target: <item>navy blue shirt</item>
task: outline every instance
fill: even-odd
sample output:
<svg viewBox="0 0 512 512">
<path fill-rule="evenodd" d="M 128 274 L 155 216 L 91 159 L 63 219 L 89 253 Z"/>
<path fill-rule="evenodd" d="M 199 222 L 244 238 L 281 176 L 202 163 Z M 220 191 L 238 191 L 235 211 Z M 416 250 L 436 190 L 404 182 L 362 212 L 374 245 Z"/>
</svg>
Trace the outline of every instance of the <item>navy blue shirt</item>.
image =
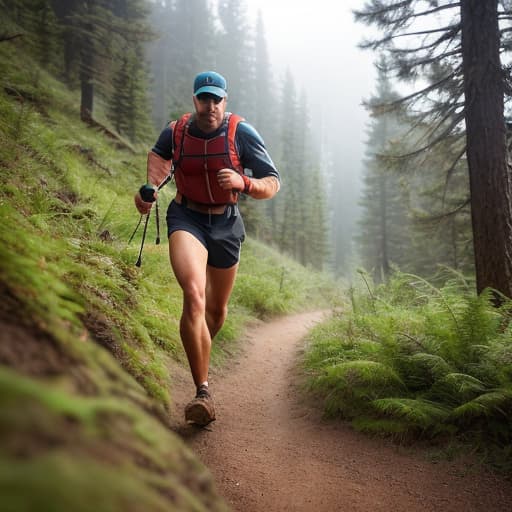
<svg viewBox="0 0 512 512">
<path fill-rule="evenodd" d="M 244 169 L 248 169 L 253 177 L 258 178 L 273 176 L 280 180 L 279 174 L 272 160 L 265 147 L 263 140 L 254 127 L 245 121 L 243 121 L 238 124 L 235 134 L 235 144 L 240 161 Z M 157 141 L 151 150 L 166 160 L 172 160 L 172 144 L 173 136 L 171 127 L 167 126 L 161 133 Z M 194 136 L 205 139 L 209 139 L 218 136 L 223 126 L 214 132 L 207 134 L 198 129 L 193 121 L 189 129 L 189 133 Z"/>
</svg>

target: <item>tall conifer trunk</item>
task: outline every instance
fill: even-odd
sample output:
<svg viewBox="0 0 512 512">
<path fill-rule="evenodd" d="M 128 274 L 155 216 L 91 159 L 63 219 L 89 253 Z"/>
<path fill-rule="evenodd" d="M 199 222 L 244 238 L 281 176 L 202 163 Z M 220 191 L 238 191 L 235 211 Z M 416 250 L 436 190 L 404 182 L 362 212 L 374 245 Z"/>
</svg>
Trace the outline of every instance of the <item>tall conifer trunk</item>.
<svg viewBox="0 0 512 512">
<path fill-rule="evenodd" d="M 96 5 L 96 0 L 87 0 L 82 3 L 83 13 L 86 21 L 82 21 L 80 43 L 80 72 L 81 94 L 80 116 L 82 121 L 88 122 L 92 119 L 94 95 L 94 44 L 92 36 L 94 29 L 93 23 L 90 21 Z"/>
<path fill-rule="evenodd" d="M 461 0 L 462 45 L 468 166 L 469 170 L 475 261 L 478 294 L 489 286 L 512 298 L 512 180 L 506 157 L 506 139 L 504 115 L 504 82 L 499 53 L 500 41 L 497 11 L 498 0 Z"/>
<path fill-rule="evenodd" d="M 94 93 L 94 89 L 91 72 L 90 71 L 92 58 L 85 50 L 82 59 L 82 69 L 80 73 L 81 91 L 81 99 L 80 112 L 81 120 L 86 122 L 92 120 L 93 105 Z"/>
</svg>

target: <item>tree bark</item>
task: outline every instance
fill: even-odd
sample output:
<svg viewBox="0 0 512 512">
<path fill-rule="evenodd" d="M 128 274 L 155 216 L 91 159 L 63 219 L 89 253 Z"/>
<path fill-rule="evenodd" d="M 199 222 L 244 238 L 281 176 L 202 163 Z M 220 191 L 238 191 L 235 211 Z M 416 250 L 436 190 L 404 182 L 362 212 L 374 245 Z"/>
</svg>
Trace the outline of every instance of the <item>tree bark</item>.
<svg viewBox="0 0 512 512">
<path fill-rule="evenodd" d="M 489 287 L 512 298 L 512 179 L 506 156 L 506 135 L 504 115 L 504 81 L 499 54 L 500 38 L 497 13 L 498 0 L 461 0 L 462 46 L 467 148 L 466 152 L 469 170 L 472 220 L 477 288 L 478 293 Z"/>
<path fill-rule="evenodd" d="M 92 79 L 87 60 L 85 64 L 82 59 L 82 66 L 86 67 L 86 69 L 82 69 L 80 74 L 81 88 L 81 97 L 80 114 L 81 120 L 87 122 L 92 119 L 93 106 L 94 90 Z"/>
</svg>

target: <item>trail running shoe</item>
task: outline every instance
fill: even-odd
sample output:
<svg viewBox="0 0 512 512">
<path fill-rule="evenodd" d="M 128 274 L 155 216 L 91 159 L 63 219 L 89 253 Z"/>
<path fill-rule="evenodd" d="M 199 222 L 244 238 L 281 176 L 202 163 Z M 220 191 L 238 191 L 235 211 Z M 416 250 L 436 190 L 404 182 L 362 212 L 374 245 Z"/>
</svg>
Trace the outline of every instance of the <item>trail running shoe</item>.
<svg viewBox="0 0 512 512">
<path fill-rule="evenodd" d="M 189 422 L 194 423 L 200 426 L 204 426 L 215 420 L 215 412 L 213 400 L 206 385 L 201 385 L 197 390 L 195 398 L 185 406 L 185 419 Z"/>
</svg>

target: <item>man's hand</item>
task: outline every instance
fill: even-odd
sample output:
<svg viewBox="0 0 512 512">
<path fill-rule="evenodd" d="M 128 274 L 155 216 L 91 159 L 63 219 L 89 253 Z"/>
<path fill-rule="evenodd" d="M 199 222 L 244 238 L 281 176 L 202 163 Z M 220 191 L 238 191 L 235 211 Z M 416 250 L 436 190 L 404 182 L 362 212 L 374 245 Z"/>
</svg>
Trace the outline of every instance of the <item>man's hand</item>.
<svg viewBox="0 0 512 512">
<path fill-rule="evenodd" d="M 218 171 L 217 175 L 217 179 L 220 186 L 223 190 L 236 190 L 243 191 L 245 187 L 244 181 L 241 175 L 237 172 L 231 169 L 225 168 Z"/>
<path fill-rule="evenodd" d="M 139 191 L 137 193 L 134 197 L 135 206 L 141 215 L 148 214 L 153 206 L 153 202 L 144 202 L 141 196 Z M 155 193 L 155 199 L 156 197 L 156 191 Z"/>
</svg>

